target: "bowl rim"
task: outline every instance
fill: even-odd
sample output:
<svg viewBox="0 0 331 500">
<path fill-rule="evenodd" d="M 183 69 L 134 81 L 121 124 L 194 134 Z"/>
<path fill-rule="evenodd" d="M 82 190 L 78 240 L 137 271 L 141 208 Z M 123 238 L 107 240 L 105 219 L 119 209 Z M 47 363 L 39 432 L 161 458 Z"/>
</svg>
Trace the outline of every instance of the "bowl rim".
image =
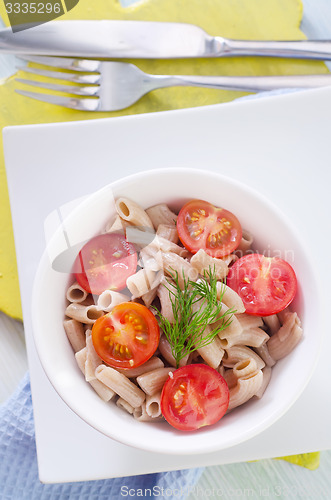
<svg viewBox="0 0 331 500">
<path fill-rule="evenodd" d="M 271 426 L 289 410 L 300 396 L 308 384 L 317 365 L 321 350 L 325 329 L 319 328 L 320 333 L 318 345 L 311 360 L 310 367 L 301 383 L 300 387 L 294 395 L 288 401 L 273 412 L 272 416 L 233 439 L 225 445 L 206 439 L 206 446 L 192 446 L 187 451 L 175 448 L 162 449 L 151 440 L 142 442 L 134 438 L 129 434 L 121 435 L 103 426 L 95 424 L 94 419 L 71 402 L 67 395 L 63 393 L 63 388 L 53 376 L 50 367 L 45 365 L 42 348 L 39 341 L 38 332 L 40 332 L 40 321 L 38 312 L 38 296 L 41 292 L 42 286 L 42 277 L 45 265 L 50 262 L 47 257 L 47 248 L 45 248 L 35 276 L 32 293 L 32 323 L 33 337 L 40 362 L 45 373 L 52 386 L 60 397 L 71 410 L 90 426 L 108 437 L 126 445 L 147 451 L 175 455 L 199 454 L 215 452 L 235 446 L 256 436 Z M 293 235 L 294 240 L 298 242 L 305 260 L 310 263 L 312 259 L 298 232 L 291 222 L 279 208 L 262 194 L 251 187 L 235 179 L 213 171 L 187 167 L 169 167 L 150 170 L 146 170 L 129 175 L 109 183 L 100 189 L 86 196 L 68 215 L 64 221 L 73 218 L 94 199 L 110 188 L 115 190 L 124 186 L 129 182 L 138 182 L 147 177 L 173 174 L 178 175 L 192 173 L 199 176 L 205 176 L 223 183 L 232 185 L 237 189 L 245 191 L 270 209 L 287 227 Z M 314 272 L 315 282 L 315 291 L 318 297 L 317 302 L 322 305 L 320 279 Z M 50 242 L 57 239 L 61 227 L 59 227 L 54 234 Z M 320 307 L 318 314 L 318 322 L 322 324 Z M 193 440 L 196 433 L 184 433 L 190 434 Z"/>
</svg>

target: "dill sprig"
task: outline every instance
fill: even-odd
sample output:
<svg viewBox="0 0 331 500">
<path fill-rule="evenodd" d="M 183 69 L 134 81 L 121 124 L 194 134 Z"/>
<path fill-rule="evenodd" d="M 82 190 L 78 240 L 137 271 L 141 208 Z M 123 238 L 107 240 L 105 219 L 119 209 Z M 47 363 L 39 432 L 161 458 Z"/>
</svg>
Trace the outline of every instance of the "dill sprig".
<svg viewBox="0 0 331 500">
<path fill-rule="evenodd" d="M 174 273 L 170 273 L 173 283 L 168 282 L 168 285 L 164 285 L 168 290 L 174 318 L 173 324 L 157 310 L 161 328 L 165 334 L 171 346 L 172 352 L 178 368 L 180 360 L 190 353 L 211 343 L 220 331 L 224 330 L 232 322 L 231 317 L 236 311 L 233 309 L 228 309 L 222 315 L 222 300 L 225 289 L 225 285 L 218 299 L 217 296 L 217 281 L 215 267 L 204 273 L 204 277 L 196 282 L 186 278 L 183 272 L 183 287 L 179 286 L 178 272 Z M 217 325 L 211 331 L 205 332 L 206 326 L 217 322 Z"/>
</svg>

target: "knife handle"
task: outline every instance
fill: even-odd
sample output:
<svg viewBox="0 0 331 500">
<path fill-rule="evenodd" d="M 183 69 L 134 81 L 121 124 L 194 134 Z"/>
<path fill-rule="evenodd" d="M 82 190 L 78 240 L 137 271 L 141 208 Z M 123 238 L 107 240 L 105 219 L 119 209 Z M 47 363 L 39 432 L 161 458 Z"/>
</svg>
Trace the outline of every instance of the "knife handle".
<svg viewBox="0 0 331 500">
<path fill-rule="evenodd" d="M 331 86 L 331 72 L 330 74 L 312 75 L 278 76 L 220 76 L 192 76 L 176 75 L 178 76 L 149 75 L 151 86 L 155 89 L 163 87 L 178 86 L 192 86 L 241 91 L 252 92 L 270 91 L 271 90 L 295 88 L 313 88 L 318 87 Z"/>
<path fill-rule="evenodd" d="M 331 40 L 321 40 L 281 41 L 248 41 L 236 40 L 219 37 L 215 37 L 214 47 L 220 47 L 215 52 L 215 57 L 244 56 L 260 56 L 273 57 L 296 58 L 324 60 L 331 60 Z"/>
</svg>

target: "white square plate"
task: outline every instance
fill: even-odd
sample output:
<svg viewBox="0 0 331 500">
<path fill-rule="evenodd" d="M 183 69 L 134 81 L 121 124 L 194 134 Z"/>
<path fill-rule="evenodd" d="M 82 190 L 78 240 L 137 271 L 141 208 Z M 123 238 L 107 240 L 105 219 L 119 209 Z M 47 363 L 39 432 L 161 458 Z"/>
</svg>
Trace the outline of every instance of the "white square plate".
<svg viewBox="0 0 331 500">
<path fill-rule="evenodd" d="M 34 347 L 31 325 L 31 289 L 38 262 L 45 246 L 44 223 L 47 216 L 72 200 L 90 193 L 119 178 L 143 170 L 173 166 L 208 168 L 239 180 L 261 192 L 291 217 L 310 250 L 315 253 L 324 289 L 325 305 L 330 299 L 329 283 L 330 267 L 327 257 L 330 246 L 329 226 L 331 173 L 327 163 L 329 156 L 329 107 L 331 88 L 327 88 L 208 107 L 102 120 L 6 128 L 4 132 L 5 157 L 12 211 L 34 406 L 40 479 L 44 482 L 60 482 L 96 479 L 243 461 L 331 448 L 331 436 L 328 430 L 331 417 L 331 394 L 321 389 L 330 378 L 327 353 L 331 347 L 330 337 L 326 339 L 318 366 L 309 385 L 296 403 L 278 422 L 258 436 L 244 443 L 220 452 L 195 456 L 173 456 L 144 452 L 120 444 L 102 435 L 80 420 L 62 401 L 54 391 L 41 367 Z"/>
</svg>

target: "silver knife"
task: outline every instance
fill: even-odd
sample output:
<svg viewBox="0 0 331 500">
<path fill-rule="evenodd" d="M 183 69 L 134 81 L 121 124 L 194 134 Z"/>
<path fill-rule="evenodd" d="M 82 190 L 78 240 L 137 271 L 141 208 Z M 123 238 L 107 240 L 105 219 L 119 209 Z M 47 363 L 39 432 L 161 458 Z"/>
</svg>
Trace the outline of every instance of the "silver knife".
<svg viewBox="0 0 331 500">
<path fill-rule="evenodd" d="M 206 57 L 253 56 L 285 57 L 326 60 L 331 59 L 331 40 L 304 41 L 252 41 L 236 40 L 215 36 L 211 36 L 199 27 L 192 24 L 160 22 L 116 20 L 82 21 L 53 21 L 13 33 L 10 27 L 0 30 L 0 52 L 20 54 L 65 56 L 91 58 L 187 58 Z"/>
</svg>

